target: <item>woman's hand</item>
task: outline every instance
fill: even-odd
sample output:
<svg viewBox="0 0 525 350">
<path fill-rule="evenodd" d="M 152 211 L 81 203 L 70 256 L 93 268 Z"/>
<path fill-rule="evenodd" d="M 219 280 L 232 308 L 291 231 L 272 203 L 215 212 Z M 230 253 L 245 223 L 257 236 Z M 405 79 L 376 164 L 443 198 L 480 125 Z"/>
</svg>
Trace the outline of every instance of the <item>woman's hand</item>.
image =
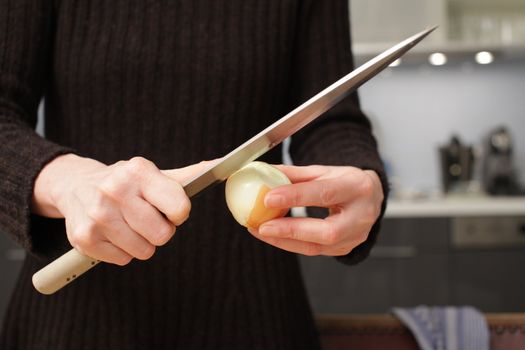
<svg viewBox="0 0 525 350">
<path fill-rule="evenodd" d="M 378 175 L 373 171 L 346 166 L 307 166 L 303 167 L 280 165 L 276 166 L 288 176 L 293 184 L 278 187 L 269 192 L 265 198 L 265 206 L 269 208 L 284 208 L 316 206 L 329 208 L 329 215 L 326 219 L 285 217 L 272 220 L 263 224 L 257 229 L 250 229 L 250 233 L 264 242 L 285 250 L 311 256 L 316 255 L 339 256 L 345 255 L 358 245 L 366 240 L 372 226 L 379 216 L 383 199 L 383 191 Z"/>
<path fill-rule="evenodd" d="M 68 239 L 74 248 L 83 254 L 99 260 L 124 266 L 134 258 L 143 260 L 148 259 L 154 254 L 156 246 L 160 246 L 168 242 L 175 232 L 176 228 L 186 220 L 190 212 L 191 204 L 180 183 L 206 168 L 211 162 L 204 162 L 184 168 L 165 171 L 161 171 L 151 162 L 143 158 L 137 157 L 127 161 L 121 161 L 109 166 L 88 158 L 83 158 L 69 153 L 57 158 L 44 167 L 35 183 L 32 211 L 43 216 L 59 218 L 64 216 Z"/>
</svg>

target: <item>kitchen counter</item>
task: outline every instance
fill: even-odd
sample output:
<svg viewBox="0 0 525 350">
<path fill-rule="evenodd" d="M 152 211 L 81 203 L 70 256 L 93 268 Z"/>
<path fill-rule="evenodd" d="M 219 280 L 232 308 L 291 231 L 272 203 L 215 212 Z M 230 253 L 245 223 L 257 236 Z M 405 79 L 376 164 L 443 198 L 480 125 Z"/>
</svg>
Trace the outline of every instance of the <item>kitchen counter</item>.
<svg viewBox="0 0 525 350">
<path fill-rule="evenodd" d="M 433 199 L 423 199 L 407 200 L 389 199 L 387 210 L 384 217 L 391 218 L 437 217 L 504 216 L 525 216 L 525 197 L 457 197 L 445 197 Z"/>
</svg>

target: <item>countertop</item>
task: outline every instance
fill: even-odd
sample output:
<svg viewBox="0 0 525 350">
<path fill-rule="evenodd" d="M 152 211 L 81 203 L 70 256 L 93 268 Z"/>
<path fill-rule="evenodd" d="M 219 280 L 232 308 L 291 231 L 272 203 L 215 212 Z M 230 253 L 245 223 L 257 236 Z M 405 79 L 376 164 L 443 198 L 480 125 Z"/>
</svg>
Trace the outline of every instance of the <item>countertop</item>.
<svg viewBox="0 0 525 350">
<path fill-rule="evenodd" d="M 390 218 L 438 217 L 496 216 L 525 216 L 525 197 L 491 197 L 487 196 L 479 197 L 444 197 L 428 199 L 414 199 L 409 200 L 389 199 L 385 217 Z"/>
</svg>

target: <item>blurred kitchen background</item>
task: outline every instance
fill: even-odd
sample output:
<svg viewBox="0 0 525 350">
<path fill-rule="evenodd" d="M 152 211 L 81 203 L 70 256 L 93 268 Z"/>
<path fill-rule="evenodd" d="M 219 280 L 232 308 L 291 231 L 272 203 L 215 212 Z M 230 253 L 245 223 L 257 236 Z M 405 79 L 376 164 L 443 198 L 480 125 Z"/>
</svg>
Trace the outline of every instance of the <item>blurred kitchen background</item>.
<svg viewBox="0 0 525 350">
<path fill-rule="evenodd" d="M 368 260 L 358 266 L 348 268 L 329 258 L 301 258 L 308 289 L 314 310 L 319 313 L 385 313 L 393 306 L 440 305 L 473 305 L 485 312 L 525 312 L 525 200 L 523 188 L 525 184 L 525 0 L 351 0 L 351 16 L 354 54 L 358 64 L 414 33 L 434 25 L 440 26 L 425 42 L 360 89 L 362 107 L 372 120 L 392 184 L 392 193 L 379 241 Z M 3 314 L 25 253 L 0 234 L 0 272 L 2 279 L 0 290 L 0 319 Z"/>
<path fill-rule="evenodd" d="M 438 29 L 419 46 L 359 90 L 363 109 L 372 120 L 392 185 L 392 192 L 379 240 L 369 259 L 357 266 L 348 268 L 329 258 L 301 258 L 314 311 L 321 313 L 386 313 L 394 306 L 441 305 L 473 305 L 485 313 L 525 312 L 525 193 L 523 189 L 525 184 L 525 0 L 351 0 L 351 24 L 354 54 L 358 65 L 399 40 L 430 26 L 439 25 Z"/>
</svg>

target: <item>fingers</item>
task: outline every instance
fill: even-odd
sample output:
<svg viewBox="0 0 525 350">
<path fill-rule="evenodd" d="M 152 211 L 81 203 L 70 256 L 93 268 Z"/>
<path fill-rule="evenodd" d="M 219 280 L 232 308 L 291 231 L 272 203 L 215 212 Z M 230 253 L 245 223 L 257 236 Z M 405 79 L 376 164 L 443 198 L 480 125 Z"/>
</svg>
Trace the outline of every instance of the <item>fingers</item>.
<svg viewBox="0 0 525 350">
<path fill-rule="evenodd" d="M 182 168 L 177 169 L 165 170 L 153 175 L 149 182 L 148 186 L 144 187 L 143 192 L 144 198 L 153 205 L 160 211 L 165 214 L 170 221 L 177 226 L 181 225 L 188 217 L 191 209 L 191 203 L 184 190 L 181 184 L 185 183 L 190 179 L 212 167 L 218 163 L 222 158 L 209 161 L 205 161 Z"/>
<path fill-rule="evenodd" d="M 357 216 L 352 213 L 344 212 L 343 208 L 336 214 L 332 214 L 327 219 L 322 219 L 303 217 L 285 217 L 271 220 L 263 224 L 259 228 L 259 234 L 269 237 L 286 238 L 321 244 L 326 246 L 335 245 L 345 240 L 361 240 L 370 229 L 374 221 Z"/>
<path fill-rule="evenodd" d="M 134 231 L 123 221 L 112 222 L 110 225 L 105 225 L 102 229 L 106 238 L 115 246 L 132 256 L 141 260 L 146 260 L 152 257 L 155 251 L 155 246 L 149 242 L 143 237 Z"/>
<path fill-rule="evenodd" d="M 128 264 L 133 258 L 133 257 L 121 249 L 117 247 L 113 244 L 109 242 L 104 241 L 100 241 L 99 243 L 93 251 L 81 251 L 77 248 L 81 253 L 85 255 L 101 261 L 118 265 L 123 266 Z"/>
<path fill-rule="evenodd" d="M 162 216 L 159 211 L 150 204 L 138 197 L 136 200 L 124 204 L 121 209 L 122 214 L 126 222 L 130 227 L 133 230 L 139 234 L 152 244 L 156 246 L 161 246 L 168 242 L 174 234 L 176 229 L 175 225 Z"/>
<path fill-rule="evenodd" d="M 83 218 L 83 223 L 78 225 L 67 225 L 68 238 L 73 246 L 80 252 L 86 255 L 99 260 L 120 265 L 124 265 L 130 262 L 133 257 L 141 260 L 145 260 L 151 258 L 155 251 L 155 246 L 139 234 L 131 229 L 123 220 L 119 219 L 100 221 L 91 217 Z"/>
<path fill-rule="evenodd" d="M 377 174 L 352 167 L 340 167 L 312 166 L 306 167 L 276 166 L 290 178 L 293 184 L 278 187 L 269 192 L 265 198 L 265 206 L 269 208 L 286 208 L 302 206 L 306 207 L 310 206 L 325 207 L 330 208 L 330 215 L 325 219 L 303 218 L 280 218 L 269 221 L 261 225 L 258 230 L 250 230 L 251 234 L 265 242 L 285 250 L 306 255 L 319 255 L 340 256 L 348 254 L 354 248 L 366 240 L 372 226 L 380 213 L 383 197 L 381 185 Z"/>
<path fill-rule="evenodd" d="M 297 240 L 284 238 L 266 237 L 259 234 L 256 229 L 249 229 L 248 231 L 255 237 L 262 241 L 266 243 L 287 251 L 304 255 L 309 256 L 314 256 L 321 255 L 322 251 L 322 246 L 319 244 L 308 242 L 299 241 Z"/>
<path fill-rule="evenodd" d="M 285 174 L 289 178 L 292 183 L 301 182 L 311 181 L 316 179 L 326 174 L 330 169 L 330 167 L 326 166 L 313 165 L 309 166 L 298 166 L 284 165 L 280 164 L 278 165 L 272 165 L 274 166 Z"/>
<path fill-rule="evenodd" d="M 319 180 L 307 182 L 302 182 L 278 187 L 269 192 L 265 198 L 265 206 L 269 208 L 285 208 L 305 206 L 310 206 L 329 207 L 349 200 L 356 195 L 352 189 L 357 185 L 357 181 L 352 177 L 341 177 L 338 178 Z"/>
<path fill-rule="evenodd" d="M 114 180 L 108 180 L 109 184 L 104 186 L 104 192 L 108 192 L 117 201 L 122 205 L 130 201 L 135 201 L 137 197 L 142 197 L 149 203 L 166 216 L 174 225 L 179 226 L 188 218 L 191 207 L 191 204 L 181 185 L 176 181 L 163 173 L 150 161 L 140 157 L 135 157 L 121 165 L 122 169 L 118 172 Z"/>
<path fill-rule="evenodd" d="M 188 218 L 191 208 L 191 203 L 184 190 L 178 182 L 162 174 L 159 170 L 159 172 L 152 173 L 146 182 L 142 184 L 141 189 L 142 195 L 144 199 L 165 215 L 174 225 L 179 226 Z"/>
<path fill-rule="evenodd" d="M 344 256 L 349 254 L 353 249 L 365 241 L 359 240 L 346 240 L 348 241 L 341 242 L 341 243 L 334 246 L 326 247 L 323 251 L 322 255 L 329 256 Z"/>
<path fill-rule="evenodd" d="M 374 198 L 376 202 L 382 201 L 382 192 L 380 183 L 375 173 L 372 175 L 359 169 L 350 167 L 331 167 L 323 166 L 293 167 L 293 171 L 287 166 L 289 173 L 296 173 L 295 179 L 305 180 L 305 182 L 299 182 L 278 187 L 269 192 L 265 198 L 265 206 L 269 208 L 286 208 L 304 206 L 310 206 L 329 207 L 350 202 L 358 198 L 365 198 L 370 199 Z M 311 180 L 306 180 L 310 175 L 318 176 Z M 305 174 L 302 178 L 300 173 L 304 170 Z"/>
<path fill-rule="evenodd" d="M 99 245 L 101 241 L 106 241 L 111 243 L 116 247 L 133 257 L 143 260 L 148 259 L 153 255 L 155 248 L 151 243 L 136 232 L 126 223 L 118 208 L 111 199 L 107 199 L 102 202 L 99 198 L 99 202 L 87 209 L 85 215 L 76 218 L 78 223 L 74 225 L 67 225 L 68 232 L 72 233 L 71 241 L 82 250 L 90 252 L 96 251 L 95 247 Z"/>
<path fill-rule="evenodd" d="M 281 218 L 272 220 L 261 225 L 258 230 L 259 234 L 265 237 L 284 238 L 326 245 L 336 244 L 341 239 L 342 233 L 336 225 L 336 223 L 327 220 L 311 218 L 289 218 Z"/>
<path fill-rule="evenodd" d="M 275 219 L 262 224 L 258 230 L 250 230 L 251 234 L 265 242 L 285 250 L 305 255 L 316 255 L 339 256 L 346 255 L 354 248 L 366 240 L 376 217 L 372 210 L 367 211 L 367 206 L 358 204 L 351 207 L 336 207 L 328 218 L 324 219 L 308 218 L 298 218 L 288 217 Z"/>
<path fill-rule="evenodd" d="M 96 230 L 96 226 L 92 222 L 80 225 L 72 224 L 66 217 L 66 225 L 68 238 L 73 247 L 82 254 L 98 260 L 123 266 L 127 264 L 132 260 L 133 256 L 106 240 L 105 236 Z"/>
<path fill-rule="evenodd" d="M 156 247 L 164 244 L 173 236 L 176 226 L 181 225 L 189 215 L 191 204 L 179 181 L 183 181 L 205 170 L 220 160 L 204 162 L 184 168 L 162 172 L 151 162 L 139 156 L 128 161 L 122 161 L 106 167 L 97 172 L 87 173 L 81 178 L 69 196 L 64 209 L 66 221 L 66 229 L 69 241 L 81 253 L 100 260 L 121 265 L 127 264 L 133 257 L 144 260 L 149 258 L 154 254 Z"/>
<path fill-rule="evenodd" d="M 322 239 L 312 239 L 312 241 L 305 241 L 300 239 L 290 238 L 285 238 L 279 234 L 279 236 L 263 235 L 260 230 L 250 228 L 248 231 L 255 237 L 264 242 L 284 250 L 308 256 L 324 255 L 329 256 L 342 256 L 347 254 L 354 248 L 366 240 L 368 234 L 358 235 L 355 237 L 344 238 L 343 240 L 331 245 L 330 244 L 326 245 L 318 242 L 325 241 Z M 298 232 L 291 237 L 302 237 Z"/>
</svg>

